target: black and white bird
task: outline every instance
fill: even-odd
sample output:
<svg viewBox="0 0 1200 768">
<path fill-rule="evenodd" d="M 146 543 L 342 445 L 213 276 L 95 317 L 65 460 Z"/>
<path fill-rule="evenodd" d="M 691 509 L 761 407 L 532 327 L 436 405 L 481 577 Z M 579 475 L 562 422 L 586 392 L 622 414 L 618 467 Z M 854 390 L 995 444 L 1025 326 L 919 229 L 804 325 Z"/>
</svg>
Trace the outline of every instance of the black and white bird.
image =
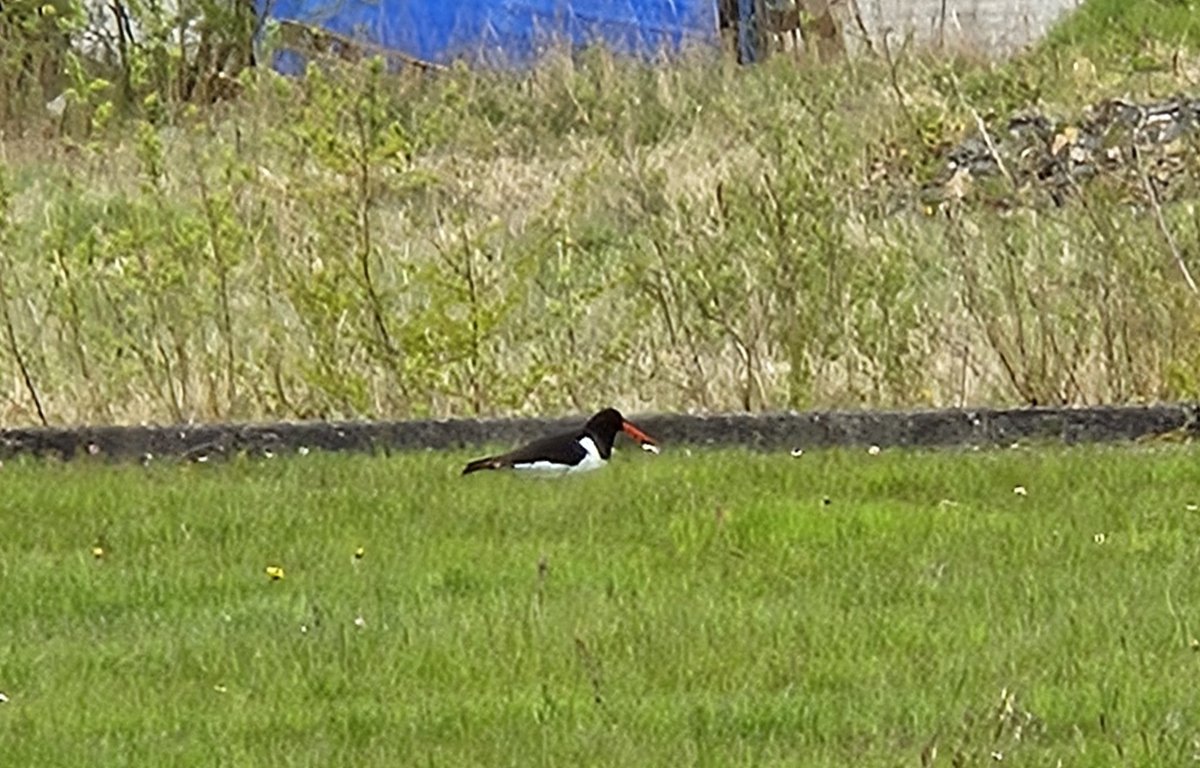
<svg viewBox="0 0 1200 768">
<path fill-rule="evenodd" d="M 475 460 L 468 463 L 461 474 L 465 475 L 482 470 L 512 469 L 522 471 L 561 473 L 589 471 L 603 466 L 611 456 L 615 438 L 618 432 L 623 432 L 648 451 L 658 453 L 657 442 L 635 425 L 628 421 L 615 408 L 606 408 L 591 417 L 581 429 L 542 438 L 507 453 Z"/>
</svg>

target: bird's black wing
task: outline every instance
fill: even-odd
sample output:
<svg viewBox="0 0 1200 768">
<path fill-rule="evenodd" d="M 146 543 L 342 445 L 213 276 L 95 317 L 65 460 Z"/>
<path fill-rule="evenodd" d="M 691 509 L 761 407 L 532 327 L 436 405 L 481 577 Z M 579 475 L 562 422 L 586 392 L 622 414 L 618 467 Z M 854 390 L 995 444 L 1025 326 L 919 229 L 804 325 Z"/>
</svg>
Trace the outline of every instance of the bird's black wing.
<svg viewBox="0 0 1200 768">
<path fill-rule="evenodd" d="M 586 457 L 587 453 L 578 440 L 585 435 L 583 431 L 561 433 L 541 438 L 507 453 L 472 461 L 464 468 L 463 475 L 480 470 L 510 468 L 515 465 L 543 461 L 567 465 L 575 465 Z"/>
<path fill-rule="evenodd" d="M 560 464 L 573 465 L 583 460 L 587 453 L 578 440 L 585 435 L 581 432 L 568 432 L 539 439 L 496 458 L 504 462 L 506 466 L 544 461 Z"/>
</svg>

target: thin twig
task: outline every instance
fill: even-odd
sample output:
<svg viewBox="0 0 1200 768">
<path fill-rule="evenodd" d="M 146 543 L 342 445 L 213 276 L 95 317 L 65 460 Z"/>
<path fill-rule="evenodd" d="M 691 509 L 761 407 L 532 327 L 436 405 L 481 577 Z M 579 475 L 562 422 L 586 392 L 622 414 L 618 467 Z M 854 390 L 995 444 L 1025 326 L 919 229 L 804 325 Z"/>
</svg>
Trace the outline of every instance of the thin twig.
<svg viewBox="0 0 1200 768">
<path fill-rule="evenodd" d="M 372 236 L 372 212 L 375 202 L 371 161 L 371 154 L 377 126 L 372 118 L 368 126 L 368 116 L 363 114 L 367 106 L 360 101 L 352 112 L 358 139 L 355 156 L 357 183 L 355 204 L 358 265 L 372 320 L 379 336 L 379 341 L 387 359 L 394 367 L 398 354 L 386 322 L 382 299 L 376 287 L 371 267 L 371 262 L 375 248 Z M 373 108 L 376 95 L 374 79 L 372 80 L 368 97 Z"/>
<path fill-rule="evenodd" d="M 1015 191 L 1017 187 L 1016 181 L 1007 168 L 982 118 L 974 107 L 969 107 L 970 111 L 990 153 L 1000 170 Z"/>
<path fill-rule="evenodd" d="M 17 340 L 8 302 L 7 290 L 4 281 L 0 278 L 0 309 L 2 313 L 9 350 L 13 357 L 22 376 L 26 388 L 34 404 L 40 420 L 43 426 L 48 426 L 48 421 L 39 395 L 28 367 Z"/>
<path fill-rule="evenodd" d="M 1159 197 L 1145 170 L 1141 157 L 1141 153 L 1135 149 L 1133 153 L 1141 180 L 1149 198 L 1154 213 L 1157 226 L 1164 238 L 1175 262 L 1189 288 L 1193 294 L 1200 294 L 1200 291 L 1187 266 L 1164 217 Z"/>
<path fill-rule="evenodd" d="M 938 29 L 939 37 L 939 51 L 944 52 L 946 43 L 945 36 L 945 26 L 947 14 L 947 0 L 941 0 Z"/>
<path fill-rule="evenodd" d="M 982 306 L 980 281 L 973 266 L 962 224 L 956 215 L 951 215 L 947 233 L 947 241 L 958 257 L 962 270 L 963 281 L 965 290 L 962 298 L 963 306 L 967 313 L 982 329 L 989 344 L 1002 366 L 1014 391 L 1027 401 L 1031 399 L 1027 378 L 1020 375 L 1007 349 L 1002 335 L 995 322 L 985 317 L 985 310 Z"/>
<path fill-rule="evenodd" d="M 227 408 L 232 409 L 236 408 L 237 396 L 235 369 L 236 369 L 233 328 L 229 297 L 228 270 L 224 256 L 224 247 L 219 219 L 215 202 L 210 195 L 203 167 L 194 153 L 193 160 L 198 171 L 197 181 L 201 204 L 209 227 L 210 248 L 217 271 L 222 330 L 224 338 L 225 355 Z"/>
<path fill-rule="evenodd" d="M 915 127 L 916 123 L 908 107 L 907 100 L 899 83 L 898 72 L 898 61 L 893 57 L 888 39 L 889 33 L 893 30 L 889 29 L 884 30 L 882 37 L 882 45 L 886 61 L 889 68 L 890 84 L 897 98 L 899 105 L 909 125 Z"/>
<path fill-rule="evenodd" d="M 869 32 L 867 29 L 860 9 L 857 0 L 849 0 L 849 6 L 851 14 L 866 46 L 868 54 L 873 55 L 875 54 L 874 46 Z"/>
</svg>

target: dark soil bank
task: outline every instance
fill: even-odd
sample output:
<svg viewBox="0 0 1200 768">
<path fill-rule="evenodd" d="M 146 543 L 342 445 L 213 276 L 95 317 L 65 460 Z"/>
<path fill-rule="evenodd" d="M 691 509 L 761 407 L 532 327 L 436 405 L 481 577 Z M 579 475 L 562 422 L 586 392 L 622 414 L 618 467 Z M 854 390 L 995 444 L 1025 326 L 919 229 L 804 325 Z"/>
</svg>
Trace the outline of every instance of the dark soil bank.
<svg viewBox="0 0 1200 768">
<path fill-rule="evenodd" d="M 664 444 L 721 445 L 773 449 L 810 448 L 853 445 L 922 446 L 1006 445 L 1019 440 L 1059 441 L 1064 443 L 1122 441 L 1172 433 L 1195 435 L 1200 404 L 1182 403 L 1139 407 L 984 409 L 892 412 L 856 411 L 698 416 L 667 414 L 630 416 Z M 0 430 L 0 458 L 24 454 L 67 458 L 90 455 L 121 459 L 179 458 L 201 460 L 240 453 L 258 455 L 308 450 L 363 451 L 446 449 L 512 444 L 548 432 L 582 424 L 583 417 L 566 419 L 469 419 L 390 422 L 321 422 L 131 427 L 29 428 Z"/>
</svg>

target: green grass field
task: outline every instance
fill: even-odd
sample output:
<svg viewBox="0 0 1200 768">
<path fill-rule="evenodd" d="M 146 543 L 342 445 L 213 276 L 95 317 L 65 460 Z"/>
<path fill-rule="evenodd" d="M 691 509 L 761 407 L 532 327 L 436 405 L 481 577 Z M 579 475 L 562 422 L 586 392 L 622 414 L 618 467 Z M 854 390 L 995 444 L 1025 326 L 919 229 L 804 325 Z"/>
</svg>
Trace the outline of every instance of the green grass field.
<svg viewBox="0 0 1200 768">
<path fill-rule="evenodd" d="M 958 764 L 1167 765 L 1191 761 L 1200 741 L 1198 549 L 1200 541 L 1200 470 L 1195 449 L 1180 446 L 935 452 L 818 451 L 802 456 L 671 449 L 654 458 L 625 447 L 603 472 L 558 481 L 457 473 L 466 455 L 308 456 L 212 465 L 142 467 L 8 462 L 0 472 L 0 692 L 0 754 L 5 765 L 473 766 L 884 765 Z M 283 580 L 269 579 L 267 566 L 284 568 Z"/>
</svg>

